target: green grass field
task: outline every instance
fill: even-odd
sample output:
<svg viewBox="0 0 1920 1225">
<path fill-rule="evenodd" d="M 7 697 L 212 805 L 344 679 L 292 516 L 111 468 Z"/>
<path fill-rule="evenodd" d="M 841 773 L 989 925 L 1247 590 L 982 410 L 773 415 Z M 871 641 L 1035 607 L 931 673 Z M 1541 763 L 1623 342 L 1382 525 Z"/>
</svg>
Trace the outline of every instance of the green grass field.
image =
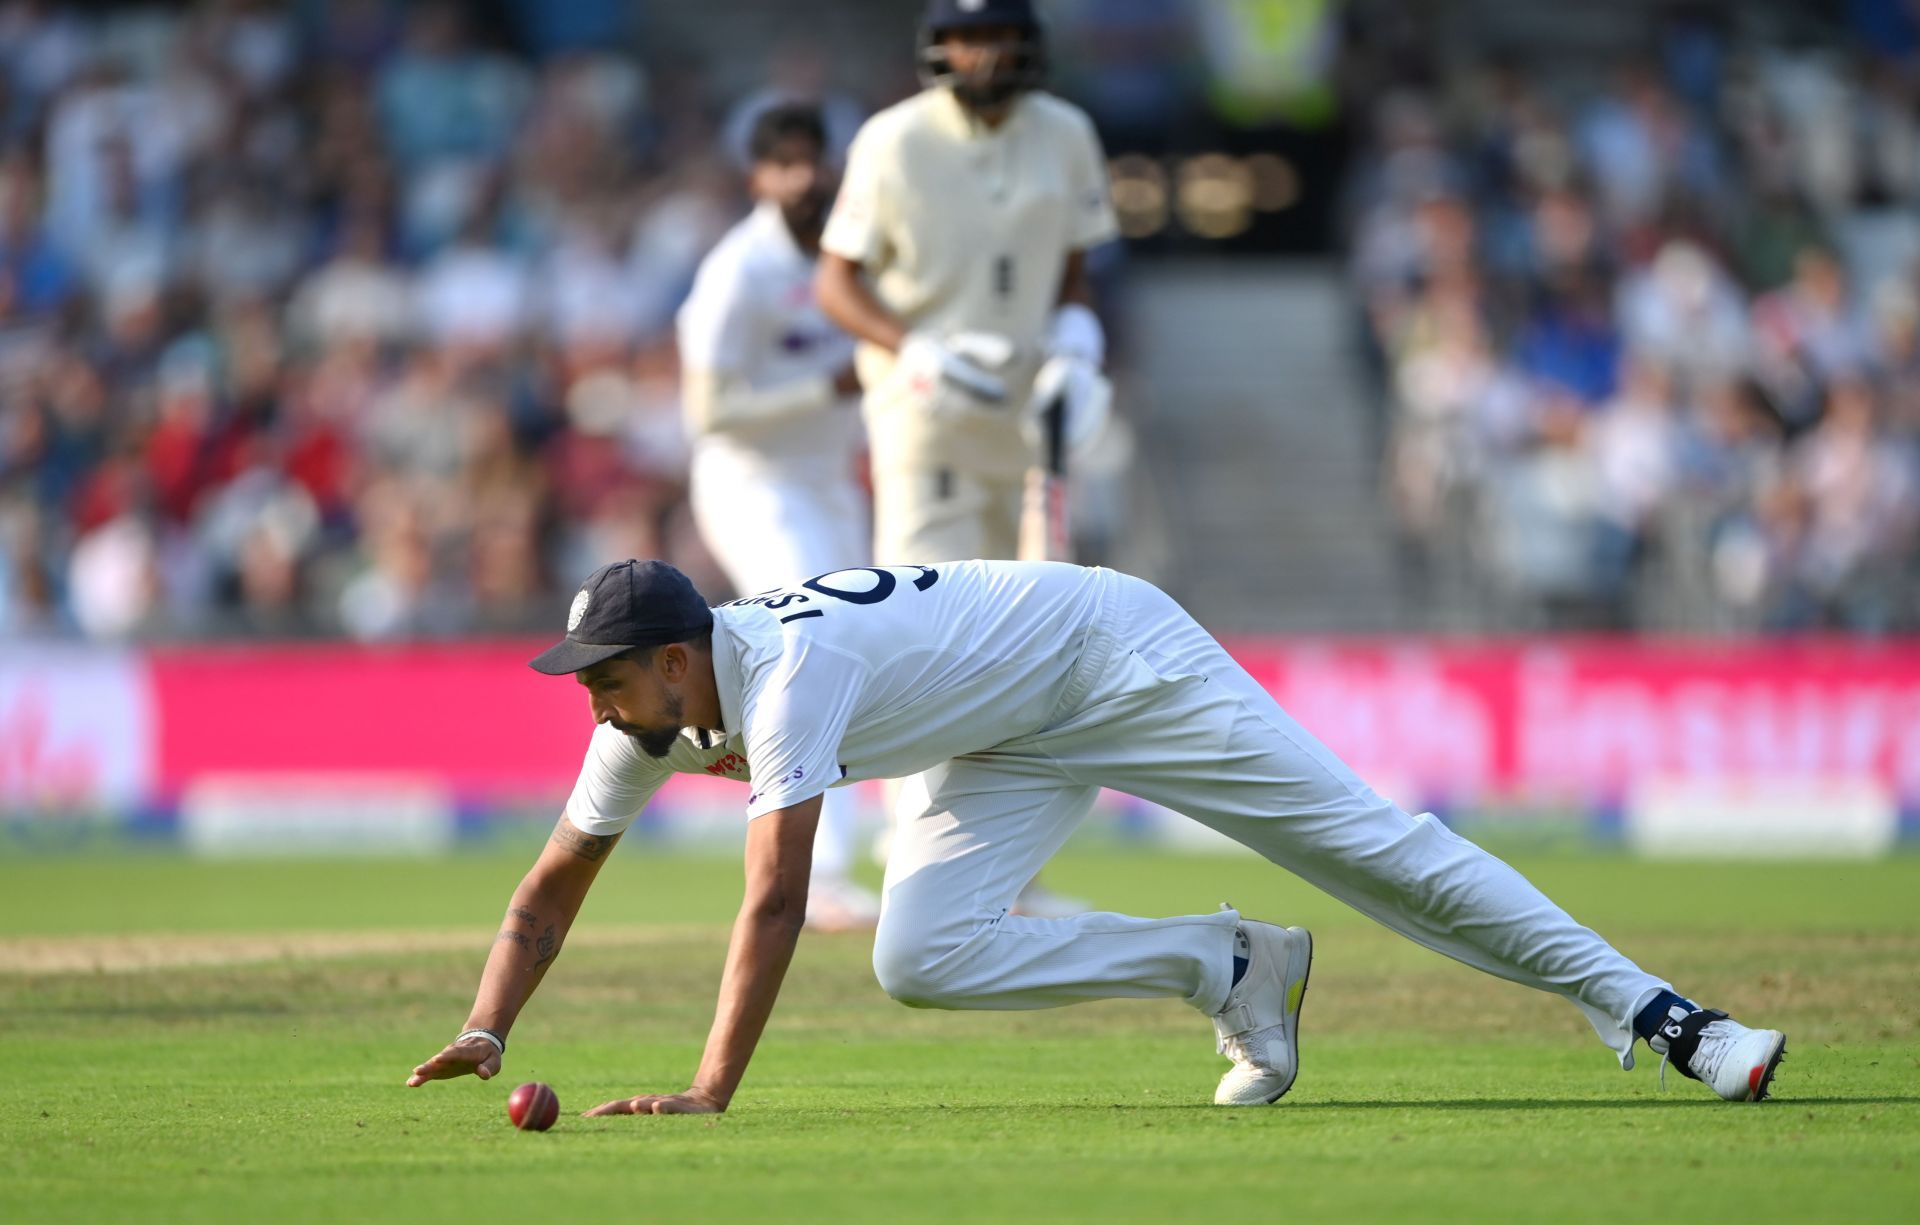
<svg viewBox="0 0 1920 1225">
<path fill-rule="evenodd" d="M 1207 1104 L 1222 1063 L 1205 1020 L 1176 1002 L 1118 1002 L 1043 1013 L 950 1015 L 901 1009 L 873 985 L 863 937 L 807 938 L 770 1034 L 731 1113 L 722 1117 L 579 1119 L 576 1112 L 614 1096 L 684 1087 L 704 1035 L 739 871 L 730 861 L 654 858 L 635 846 L 610 864 L 570 945 L 516 1031 L 502 1078 L 403 1088 L 405 1074 L 458 1028 L 498 915 L 527 855 L 466 857 L 441 862 L 202 864 L 169 857 L 0 860 L 0 1221 L 114 1221 L 873 1220 L 1555 1220 L 1914 1220 L 1920 1188 L 1920 858 L 1865 865 L 1647 865 L 1616 857 L 1530 856 L 1517 865 L 1626 951 L 1704 1000 L 1790 1031 L 1790 1055 L 1767 1105 L 1730 1107 L 1676 1074 L 1661 1092 L 1650 1055 L 1626 1075 L 1566 1004 L 1476 974 L 1398 940 L 1259 861 L 1080 852 L 1061 859 L 1051 880 L 1107 906 L 1152 914 L 1211 909 L 1224 898 L 1255 915 L 1313 926 L 1318 945 L 1297 1087 L 1273 1109 L 1224 1111 Z M 554 1084 L 564 1111 L 552 1133 L 516 1133 L 503 1112 L 509 1089 L 530 1078 Z"/>
</svg>

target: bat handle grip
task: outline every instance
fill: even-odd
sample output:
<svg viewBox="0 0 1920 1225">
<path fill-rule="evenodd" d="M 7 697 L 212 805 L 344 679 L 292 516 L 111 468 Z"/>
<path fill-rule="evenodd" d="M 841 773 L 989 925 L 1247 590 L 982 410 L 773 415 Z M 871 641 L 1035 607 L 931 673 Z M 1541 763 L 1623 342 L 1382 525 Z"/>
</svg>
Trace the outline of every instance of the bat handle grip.
<svg viewBox="0 0 1920 1225">
<path fill-rule="evenodd" d="M 1064 476 L 1066 468 L 1066 406 L 1064 396 L 1056 396 L 1046 407 L 1043 414 L 1044 460 L 1046 472 L 1055 476 Z"/>
</svg>

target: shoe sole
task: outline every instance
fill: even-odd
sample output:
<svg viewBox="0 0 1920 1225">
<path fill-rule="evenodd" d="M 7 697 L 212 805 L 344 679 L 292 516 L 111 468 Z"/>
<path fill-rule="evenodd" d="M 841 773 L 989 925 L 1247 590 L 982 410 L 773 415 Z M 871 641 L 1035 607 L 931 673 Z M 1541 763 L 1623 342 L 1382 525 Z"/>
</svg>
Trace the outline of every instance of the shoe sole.
<svg viewBox="0 0 1920 1225">
<path fill-rule="evenodd" d="M 1749 1075 L 1749 1094 L 1743 1101 L 1758 1102 L 1767 1098 L 1775 1072 L 1787 1053 L 1786 1037 L 1783 1033 L 1777 1046 L 1763 1065 L 1752 1070 Z"/>
<path fill-rule="evenodd" d="M 1313 953 L 1313 941 L 1310 932 L 1303 928 L 1289 928 L 1289 932 L 1296 932 L 1305 939 L 1307 965 L 1299 981 L 1299 996 L 1294 1008 L 1285 1014 L 1289 1051 L 1289 1061 L 1292 1073 L 1284 1085 L 1264 1102 L 1268 1105 L 1276 1104 L 1291 1088 L 1298 1076 L 1299 1066 L 1299 1018 L 1304 1006 L 1304 999 L 1310 978 Z"/>
</svg>

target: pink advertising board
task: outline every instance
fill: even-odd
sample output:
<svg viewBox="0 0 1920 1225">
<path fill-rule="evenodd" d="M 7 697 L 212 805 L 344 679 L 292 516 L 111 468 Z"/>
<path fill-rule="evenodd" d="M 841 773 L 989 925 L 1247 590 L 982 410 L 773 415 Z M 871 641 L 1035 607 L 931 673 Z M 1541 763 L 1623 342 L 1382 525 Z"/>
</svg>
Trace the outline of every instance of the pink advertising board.
<svg viewBox="0 0 1920 1225">
<path fill-rule="evenodd" d="M 1424 799 L 1613 803 L 1634 785 L 1651 780 L 1873 779 L 1909 804 L 1920 799 L 1920 644 L 1830 641 L 1588 640 L 1362 640 L 1335 642 L 1242 641 L 1230 644 L 1237 657 L 1303 723 L 1366 776 L 1388 777 Z"/>
<path fill-rule="evenodd" d="M 1554 802 L 1607 805 L 1650 778 L 1739 782 L 1783 778 L 1872 780 L 1911 809 L 1920 803 L 1920 642 L 1462 639 L 1236 640 L 1228 646 L 1298 719 L 1368 777 L 1390 784 L 1403 803 Z M 159 648 L 144 652 L 0 650 L 0 806 L 10 809 L 167 804 L 197 780 L 222 775 L 394 774 L 438 779 L 464 801 L 560 802 L 571 783 L 591 728 L 585 698 L 576 684 L 533 674 L 523 663 L 541 643 L 508 641 L 378 648 L 334 644 Z"/>
</svg>

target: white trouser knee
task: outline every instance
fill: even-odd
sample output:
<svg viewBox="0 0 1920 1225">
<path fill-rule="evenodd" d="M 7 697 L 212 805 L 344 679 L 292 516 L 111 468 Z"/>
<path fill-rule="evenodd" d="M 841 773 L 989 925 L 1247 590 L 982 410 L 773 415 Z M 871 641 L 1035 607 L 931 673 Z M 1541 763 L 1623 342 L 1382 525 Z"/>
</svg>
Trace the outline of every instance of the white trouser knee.
<svg viewBox="0 0 1920 1225">
<path fill-rule="evenodd" d="M 964 1007 L 951 974 L 943 972 L 941 962 L 950 958 L 957 948 L 938 949 L 926 941 L 883 923 L 876 935 L 873 953 L 873 965 L 876 978 L 884 991 L 896 1001 L 910 1007 L 955 1009 Z"/>
</svg>

